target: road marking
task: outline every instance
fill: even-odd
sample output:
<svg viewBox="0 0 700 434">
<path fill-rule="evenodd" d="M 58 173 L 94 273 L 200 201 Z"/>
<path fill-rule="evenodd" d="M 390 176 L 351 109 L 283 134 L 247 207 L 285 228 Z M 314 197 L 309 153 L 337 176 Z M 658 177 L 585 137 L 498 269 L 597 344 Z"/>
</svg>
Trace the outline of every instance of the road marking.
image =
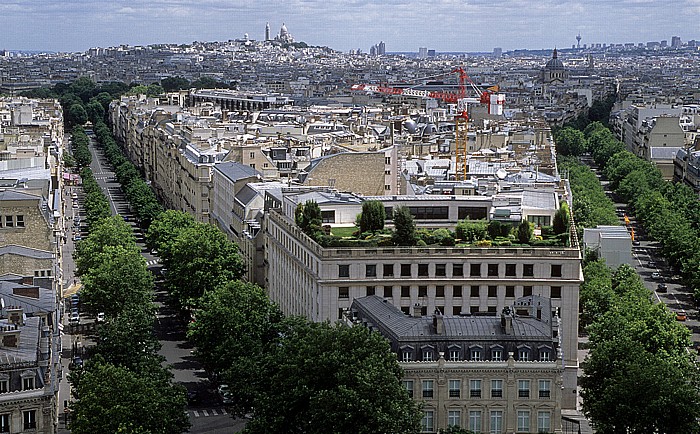
<svg viewBox="0 0 700 434">
<path fill-rule="evenodd" d="M 199 411 L 194 410 L 193 413 L 195 417 L 199 417 L 200 416 L 198 412 Z"/>
<path fill-rule="evenodd" d="M 202 410 L 203 415 L 205 416 L 209 416 L 208 411 L 206 410 Z"/>
<path fill-rule="evenodd" d="M 213 416 L 218 415 L 217 411 L 216 409 L 212 409 L 211 411 Z"/>
</svg>

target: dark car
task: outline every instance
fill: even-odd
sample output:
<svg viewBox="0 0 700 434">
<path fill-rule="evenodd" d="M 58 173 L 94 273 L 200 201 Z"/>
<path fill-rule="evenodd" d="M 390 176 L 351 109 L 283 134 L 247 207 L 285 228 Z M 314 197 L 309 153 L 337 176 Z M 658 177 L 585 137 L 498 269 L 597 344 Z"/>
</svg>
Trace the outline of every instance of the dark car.
<svg viewBox="0 0 700 434">
<path fill-rule="evenodd" d="M 664 283 L 659 283 L 657 286 L 657 292 L 666 293 L 668 288 L 667 289 L 667 285 Z"/>
<path fill-rule="evenodd" d="M 75 355 L 69 365 L 69 369 L 73 370 L 76 369 L 82 368 L 83 364 L 83 360 L 80 357 L 76 356 Z"/>
<path fill-rule="evenodd" d="M 639 240 L 634 240 L 633 242 L 632 240 L 632 245 L 635 246 L 640 246 L 640 244 L 641 244 Z"/>
</svg>

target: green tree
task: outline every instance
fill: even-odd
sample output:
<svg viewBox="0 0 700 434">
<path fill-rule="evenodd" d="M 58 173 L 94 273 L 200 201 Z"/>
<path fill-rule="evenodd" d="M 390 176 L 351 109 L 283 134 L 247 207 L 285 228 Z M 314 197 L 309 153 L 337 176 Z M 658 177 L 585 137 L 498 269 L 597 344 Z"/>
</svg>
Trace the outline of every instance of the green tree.
<svg viewBox="0 0 700 434">
<path fill-rule="evenodd" d="M 88 116 L 86 111 L 82 104 L 74 104 L 69 107 L 68 113 L 68 125 L 81 125 L 85 124 L 88 120 Z"/>
<path fill-rule="evenodd" d="M 553 221 L 553 227 L 555 235 L 562 234 L 568 232 L 569 228 L 569 209 L 567 203 L 562 203 L 559 209 L 555 213 Z"/>
<path fill-rule="evenodd" d="M 126 306 L 135 305 L 145 305 L 151 302 L 153 287 L 153 276 L 146 268 L 145 260 L 139 252 L 119 246 L 106 246 L 96 259 L 97 266 L 91 268 L 82 276 L 83 288 L 81 292 L 81 304 L 83 309 L 88 312 L 94 314 L 102 312 L 110 316 L 118 316 Z"/>
<path fill-rule="evenodd" d="M 163 257 L 164 264 L 168 269 L 166 281 L 171 293 L 181 307 L 197 307 L 200 298 L 207 290 L 213 289 L 230 281 L 239 279 L 245 271 L 245 266 L 236 245 L 230 241 L 219 229 L 209 224 L 198 223 L 192 227 L 182 230 L 172 244 L 171 257 Z"/>
<path fill-rule="evenodd" d="M 360 233 L 373 232 L 383 229 L 386 218 L 386 214 L 384 204 L 380 201 L 372 200 L 363 202 L 362 211 L 360 218 Z"/>
<path fill-rule="evenodd" d="M 265 356 L 280 342 L 280 337 L 288 332 L 287 321 L 275 304 L 270 301 L 263 289 L 255 285 L 238 281 L 234 281 L 204 294 L 195 321 L 189 324 L 188 339 L 196 346 L 196 354 L 207 370 L 218 374 L 235 392 L 235 401 L 230 411 L 235 414 L 242 415 L 250 411 L 254 398 L 262 388 L 262 378 L 257 374 L 264 371 Z"/>
<path fill-rule="evenodd" d="M 139 254 L 139 250 L 135 243 L 135 238 L 131 227 L 119 216 L 113 216 L 107 218 L 101 219 L 100 222 L 92 227 L 89 235 L 77 245 L 74 256 L 76 263 L 78 275 L 83 275 L 91 269 L 97 267 L 102 260 L 101 254 L 104 252 L 105 248 L 118 246 L 124 249 Z"/>
<path fill-rule="evenodd" d="M 455 237 L 466 243 L 473 243 L 473 242 L 486 239 L 488 233 L 487 228 L 488 223 L 485 221 L 477 221 L 465 219 L 458 223 L 455 229 Z"/>
<path fill-rule="evenodd" d="M 313 238 L 316 238 L 318 233 L 322 232 L 322 216 L 321 209 L 315 201 L 310 200 L 303 204 L 298 204 L 295 213 L 295 219 L 297 224 L 302 230 L 306 234 Z"/>
<path fill-rule="evenodd" d="M 524 220 L 518 225 L 517 232 L 517 238 L 520 243 L 524 244 L 528 244 L 532 238 L 533 232 L 532 224 L 526 220 Z"/>
<path fill-rule="evenodd" d="M 414 246 L 417 240 L 416 231 L 416 226 L 413 217 L 408 208 L 404 206 L 401 206 L 394 209 L 393 213 L 394 231 L 392 235 L 392 241 L 395 245 L 404 246 Z"/>
<path fill-rule="evenodd" d="M 170 92 L 190 88 L 190 83 L 187 79 L 180 77 L 168 77 L 161 79 L 160 84 L 166 92 Z"/>
<path fill-rule="evenodd" d="M 108 363 L 97 357 L 86 362 L 85 369 L 72 372 L 69 378 L 73 385 L 73 394 L 76 399 L 72 403 L 72 418 L 70 429 L 72 433 L 81 434 L 131 432 L 137 432 L 153 434 L 173 434 L 187 431 L 190 425 L 186 411 L 186 399 L 184 386 L 171 384 L 170 377 L 158 364 L 151 364 L 148 370 L 134 371 Z"/>
<path fill-rule="evenodd" d="M 97 101 L 92 101 L 85 106 L 86 113 L 88 118 L 93 124 L 103 119 L 105 115 L 104 107 Z"/>
<path fill-rule="evenodd" d="M 512 227 L 510 224 L 501 222 L 497 220 L 491 220 L 488 224 L 487 228 L 489 236 L 492 240 L 501 237 L 507 237 L 510 233 Z"/>
<path fill-rule="evenodd" d="M 161 258 L 170 257 L 175 253 L 172 246 L 180 232 L 186 229 L 194 227 L 197 223 L 191 215 L 185 212 L 172 210 L 168 210 L 158 215 L 149 226 L 145 236 L 147 246 L 152 249 L 158 249 Z"/>
<path fill-rule="evenodd" d="M 341 324 L 318 323 L 296 328 L 268 355 L 269 363 L 265 377 L 267 383 L 256 397 L 254 407 L 256 412 L 244 431 L 248 433 L 327 433 L 332 426 L 332 432 L 368 434 L 385 433 L 418 433 L 420 415 L 416 404 L 408 395 L 400 382 L 403 374 L 395 355 L 391 351 L 387 340 L 378 333 L 373 333 L 364 327 L 348 327 Z"/>
<path fill-rule="evenodd" d="M 556 143 L 557 155 L 564 155 L 579 156 L 586 151 L 586 140 L 584 134 L 580 131 L 570 127 L 566 127 L 557 131 L 554 135 L 555 143 Z"/>
</svg>

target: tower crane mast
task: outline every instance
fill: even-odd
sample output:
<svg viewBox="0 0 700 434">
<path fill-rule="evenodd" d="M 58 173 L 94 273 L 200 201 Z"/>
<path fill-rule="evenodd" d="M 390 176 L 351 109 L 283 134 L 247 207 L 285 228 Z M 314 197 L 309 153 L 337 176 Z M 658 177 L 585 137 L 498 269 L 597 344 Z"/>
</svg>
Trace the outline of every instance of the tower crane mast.
<svg viewBox="0 0 700 434">
<path fill-rule="evenodd" d="M 378 93 L 392 95 L 399 95 L 438 99 L 447 103 L 457 104 L 457 112 L 455 121 L 456 180 L 465 180 L 467 172 L 468 134 L 468 125 L 469 121 L 468 108 L 470 104 L 482 104 L 487 105 L 489 114 L 502 115 L 506 95 L 498 93 L 498 86 L 491 87 L 483 91 L 471 80 L 462 67 L 458 67 L 449 72 L 458 74 L 458 92 L 431 91 L 408 88 L 402 88 L 368 84 L 356 84 L 351 86 L 351 90 Z M 467 97 L 467 87 L 471 88 L 476 97 Z"/>
</svg>

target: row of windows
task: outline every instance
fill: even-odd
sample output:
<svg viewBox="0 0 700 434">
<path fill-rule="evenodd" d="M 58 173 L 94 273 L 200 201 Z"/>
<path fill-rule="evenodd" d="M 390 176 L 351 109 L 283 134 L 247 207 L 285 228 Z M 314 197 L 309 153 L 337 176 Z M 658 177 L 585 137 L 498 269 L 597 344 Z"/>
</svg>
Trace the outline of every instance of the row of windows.
<svg viewBox="0 0 700 434">
<path fill-rule="evenodd" d="M 52 275 L 52 271 L 50 269 L 48 270 L 35 270 L 34 273 L 34 277 L 49 277 Z"/>
<path fill-rule="evenodd" d="M 461 348 L 455 346 L 449 349 L 448 361 L 460 361 L 464 360 L 477 361 L 485 360 L 489 356 L 488 360 L 493 361 L 504 361 L 504 349 L 500 346 L 492 348 L 487 353 L 480 345 L 470 347 L 465 353 Z M 523 345 L 518 348 L 517 357 L 517 361 L 529 361 L 533 360 L 546 361 L 551 361 L 553 352 L 551 347 L 546 346 L 538 347 L 536 354 L 528 345 Z M 422 347 L 419 352 L 408 346 L 401 348 L 401 361 L 406 362 L 410 362 L 416 360 L 429 361 L 433 361 L 437 360 L 437 355 L 435 349 L 431 346 Z"/>
<path fill-rule="evenodd" d="M 468 389 L 463 396 L 462 385 L 462 380 L 458 379 L 448 380 L 448 394 L 449 398 L 460 398 L 464 397 L 475 398 L 482 398 L 482 379 L 470 379 L 468 382 Z M 537 384 L 538 388 L 537 398 L 544 399 L 549 399 L 551 396 L 551 380 L 547 379 L 534 380 L 522 379 L 517 381 L 518 389 L 518 398 L 531 398 L 531 384 Z M 500 379 L 492 379 L 490 382 L 490 398 L 504 398 L 504 380 Z M 434 388 L 436 381 L 431 379 L 421 380 L 421 398 L 434 398 Z M 414 380 L 403 380 L 403 384 L 410 397 L 414 397 Z"/>
<path fill-rule="evenodd" d="M 478 285 L 469 285 L 469 296 L 473 298 L 480 298 L 482 293 L 482 288 L 486 289 L 486 294 L 488 298 L 499 298 L 499 286 L 495 285 L 482 286 Z M 446 286 L 444 285 L 436 285 L 435 290 L 434 297 L 438 298 L 442 298 L 451 293 L 451 297 L 464 297 L 463 285 Z M 380 295 L 386 298 L 393 298 L 393 286 L 378 286 L 369 285 L 365 287 L 365 295 Z M 562 286 L 551 286 L 550 291 L 549 298 L 556 299 L 561 298 Z M 506 298 L 515 298 L 515 285 L 507 285 L 503 287 L 504 289 Z M 428 297 L 428 285 L 419 285 L 417 288 L 417 297 Z M 413 287 L 405 285 L 401 287 L 401 297 L 407 298 L 411 297 L 411 291 Z M 339 298 L 349 298 L 350 294 L 350 287 L 339 287 Z M 523 292 L 523 296 L 532 296 L 533 286 L 522 286 Z"/>
<path fill-rule="evenodd" d="M 8 228 L 21 227 L 25 227 L 24 215 L 5 215 L 0 217 L 0 227 Z"/>
<path fill-rule="evenodd" d="M 501 410 L 492 410 L 487 413 L 481 410 L 469 410 L 466 428 L 474 433 L 500 434 L 504 433 L 504 412 Z M 517 410 L 517 422 L 516 433 L 528 433 L 532 432 L 531 419 L 531 410 Z M 537 433 L 551 433 L 551 411 L 545 410 L 543 411 L 537 411 L 536 430 Z M 435 410 L 424 410 L 421 425 L 421 432 L 435 432 Z M 462 414 L 461 410 L 456 409 L 447 411 L 448 421 L 448 426 L 463 427 Z M 488 416 L 488 421 L 484 421 L 484 416 Z"/>
<path fill-rule="evenodd" d="M 409 206 L 408 208 L 415 220 L 445 220 L 449 219 L 449 207 L 445 206 Z M 486 220 L 488 216 L 488 207 L 458 207 L 458 219 L 462 220 L 466 218 L 473 220 Z M 385 207 L 386 220 L 391 220 L 393 217 L 393 207 Z"/>
<path fill-rule="evenodd" d="M 36 429 L 36 410 L 26 410 L 22 412 L 23 418 L 23 430 Z M 11 428 L 10 426 L 11 418 L 11 414 L 0 414 L 0 433 L 9 433 Z"/>
<path fill-rule="evenodd" d="M 35 387 L 35 378 L 31 377 L 22 378 L 22 390 L 26 391 L 27 390 L 33 390 Z M 0 380 L 0 393 L 6 393 L 10 392 L 9 380 L 5 379 L 6 380 Z"/>
<path fill-rule="evenodd" d="M 495 263 L 486 263 L 486 273 L 483 275 L 483 268 L 481 263 L 457 264 L 438 263 L 434 265 L 433 273 L 431 274 L 429 264 L 417 264 L 417 277 L 447 277 L 447 273 L 448 265 L 451 265 L 451 277 L 500 277 L 501 265 L 504 265 L 504 276 L 509 277 L 534 277 L 534 264 L 522 264 L 519 276 L 518 272 L 518 264 L 510 263 L 503 264 Z M 370 278 L 374 278 L 378 277 L 378 264 L 365 264 L 365 273 L 364 277 Z M 413 277 L 414 264 L 405 264 L 400 264 L 400 277 Z M 382 277 L 395 277 L 395 264 L 381 264 L 382 273 Z M 338 277 L 343 278 L 350 278 L 350 264 L 338 264 Z M 562 277 L 562 264 L 550 264 L 550 277 Z M 469 276 L 465 276 L 465 265 L 468 265 Z"/>
</svg>

